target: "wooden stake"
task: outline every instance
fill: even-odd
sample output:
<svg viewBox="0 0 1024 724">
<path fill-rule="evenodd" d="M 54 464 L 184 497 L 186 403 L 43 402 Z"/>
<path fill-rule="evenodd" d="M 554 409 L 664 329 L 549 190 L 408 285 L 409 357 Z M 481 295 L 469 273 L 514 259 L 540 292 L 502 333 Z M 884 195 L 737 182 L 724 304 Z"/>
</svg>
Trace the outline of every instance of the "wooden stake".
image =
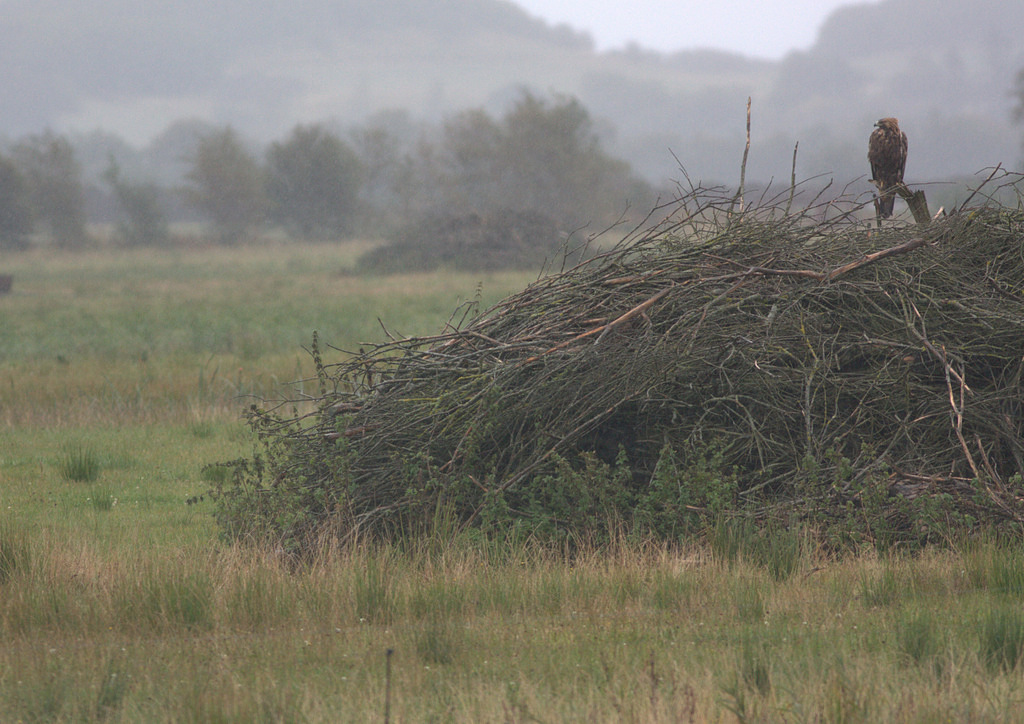
<svg viewBox="0 0 1024 724">
<path fill-rule="evenodd" d="M 896 192 L 906 201 L 912 213 L 917 224 L 924 226 L 929 225 L 931 221 L 931 216 L 923 190 L 912 191 L 904 184 L 899 184 L 896 188 Z"/>
</svg>

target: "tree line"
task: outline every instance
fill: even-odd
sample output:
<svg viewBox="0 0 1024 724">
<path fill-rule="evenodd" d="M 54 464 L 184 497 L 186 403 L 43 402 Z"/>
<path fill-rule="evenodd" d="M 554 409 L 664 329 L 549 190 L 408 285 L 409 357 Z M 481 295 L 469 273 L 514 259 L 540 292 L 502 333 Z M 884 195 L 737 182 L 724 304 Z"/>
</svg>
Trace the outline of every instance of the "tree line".
<svg viewBox="0 0 1024 724">
<path fill-rule="evenodd" d="M 210 239 L 223 244 L 239 243 L 270 229 L 282 230 L 289 238 L 334 240 L 357 234 L 383 235 L 422 216 L 527 211 L 544 214 L 565 230 L 614 223 L 629 207 L 645 211 L 654 203 L 655 191 L 632 173 L 629 163 L 607 154 L 589 112 L 576 99 L 565 97 L 541 98 L 524 92 L 500 118 L 482 110 L 468 110 L 450 117 L 435 128 L 415 128 L 401 113 L 385 114 L 342 134 L 323 124 L 296 125 L 286 137 L 256 148 L 230 126 L 210 129 L 194 140 L 183 183 L 174 189 L 127 176 L 112 154 L 101 179 L 103 193 L 115 200 L 119 211 L 114 236 L 125 246 L 169 244 L 173 239 L 171 221 L 173 206 L 182 205 L 205 221 Z M 46 131 L 20 139 L 0 155 L 0 248 L 26 248 L 37 242 L 72 248 L 90 244 L 86 197 L 90 192 L 72 144 L 65 136 Z"/>
</svg>

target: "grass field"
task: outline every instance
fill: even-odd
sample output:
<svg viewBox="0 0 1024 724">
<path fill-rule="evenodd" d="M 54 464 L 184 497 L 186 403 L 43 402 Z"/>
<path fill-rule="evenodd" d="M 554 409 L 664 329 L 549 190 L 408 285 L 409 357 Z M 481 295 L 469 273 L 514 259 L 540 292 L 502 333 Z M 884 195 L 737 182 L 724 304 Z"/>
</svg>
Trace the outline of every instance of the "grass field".
<svg viewBox="0 0 1024 724">
<path fill-rule="evenodd" d="M 14 274 L 14 290 L 0 299 L 0 721 L 213 722 L 675 722 L 991 722 L 1024 721 L 1024 552 L 983 539 L 909 557 L 868 552 L 836 561 L 798 534 L 779 539 L 777 547 L 746 558 L 740 534 L 724 527 L 681 549 L 633 540 L 570 555 L 515 540 L 492 542 L 459 533 L 441 517 L 433 538 L 403 547 L 325 549 L 318 560 L 297 570 L 273 551 L 230 547 L 219 541 L 201 467 L 252 452 L 241 414 L 254 395 L 273 396 L 313 371 L 304 350 L 316 329 L 325 343 L 348 349 L 383 337 L 378 317 L 397 335 L 438 330 L 458 303 L 480 294 L 485 306 L 530 281 L 531 274 L 425 274 L 363 279 L 345 273 L 365 244 L 3 255 L 0 273 Z"/>
</svg>

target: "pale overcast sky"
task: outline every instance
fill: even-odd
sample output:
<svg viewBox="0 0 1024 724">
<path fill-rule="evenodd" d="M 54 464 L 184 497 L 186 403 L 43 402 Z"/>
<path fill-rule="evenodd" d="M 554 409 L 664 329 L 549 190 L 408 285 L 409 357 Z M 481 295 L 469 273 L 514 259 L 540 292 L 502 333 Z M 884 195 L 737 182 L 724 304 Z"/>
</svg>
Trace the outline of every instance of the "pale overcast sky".
<svg viewBox="0 0 1024 724">
<path fill-rule="evenodd" d="M 777 59 L 794 49 L 806 49 L 813 43 L 818 28 L 831 11 L 838 7 L 878 0 L 512 0 L 532 14 L 556 24 L 564 23 L 591 34 L 599 49 L 620 48 L 633 41 L 646 48 L 669 52 L 702 48 L 713 48 L 742 53 L 754 57 Z"/>
</svg>

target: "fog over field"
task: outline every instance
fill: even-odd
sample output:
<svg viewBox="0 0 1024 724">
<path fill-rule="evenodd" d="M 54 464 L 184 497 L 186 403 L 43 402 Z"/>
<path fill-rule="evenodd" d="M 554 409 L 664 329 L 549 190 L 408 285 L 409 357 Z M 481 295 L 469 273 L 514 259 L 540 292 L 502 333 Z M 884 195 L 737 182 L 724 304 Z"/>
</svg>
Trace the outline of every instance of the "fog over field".
<svg viewBox="0 0 1024 724">
<path fill-rule="evenodd" d="M 926 0 L 892 0 L 840 6 L 825 19 L 810 47 L 770 60 L 711 48 L 658 52 L 637 44 L 607 50 L 582 30 L 546 22 L 514 3 L 500 0 L 432 0 L 263 2 L 257 11 L 239 0 L 137 4 L 122 0 L 67 3 L 62 0 L 5 0 L 0 28 L 0 65 L 6 72 L 0 95 L 0 145 L 46 128 L 79 136 L 75 146 L 89 145 L 81 136 L 99 129 L 144 150 L 176 121 L 192 119 L 215 125 L 229 124 L 261 144 L 281 136 L 297 123 L 328 122 L 342 130 L 386 111 L 403 110 L 413 122 L 434 122 L 471 107 L 501 114 L 525 87 L 540 95 L 563 94 L 578 98 L 594 117 L 608 149 L 653 183 L 680 178 L 679 163 L 695 178 L 733 183 L 743 148 L 746 98 L 753 98 L 752 146 L 747 179 L 789 179 L 794 144 L 799 142 L 798 177 L 825 174 L 845 183 L 867 174 L 863 151 L 872 122 L 881 116 L 897 115 L 911 139 L 908 181 L 936 181 L 969 175 L 996 164 L 1019 167 L 1021 128 L 1013 126 L 1014 80 L 1024 63 L 1018 30 L 1024 26 L 1024 5 L 1013 0 L 953 0 L 938 7 Z M 174 175 L 173 154 L 158 172 Z"/>
<path fill-rule="evenodd" d="M 757 58 L 778 60 L 792 51 L 809 49 L 815 40 L 820 26 L 833 11 L 846 5 L 876 3 L 880 0 L 721 0 L 711 3 L 688 0 L 637 0 L 629 4 L 608 0 L 512 0 L 532 14 L 556 25 L 566 25 L 590 35 L 599 51 L 622 49 L 633 45 L 669 54 L 687 50 L 714 49 Z"/>
</svg>

